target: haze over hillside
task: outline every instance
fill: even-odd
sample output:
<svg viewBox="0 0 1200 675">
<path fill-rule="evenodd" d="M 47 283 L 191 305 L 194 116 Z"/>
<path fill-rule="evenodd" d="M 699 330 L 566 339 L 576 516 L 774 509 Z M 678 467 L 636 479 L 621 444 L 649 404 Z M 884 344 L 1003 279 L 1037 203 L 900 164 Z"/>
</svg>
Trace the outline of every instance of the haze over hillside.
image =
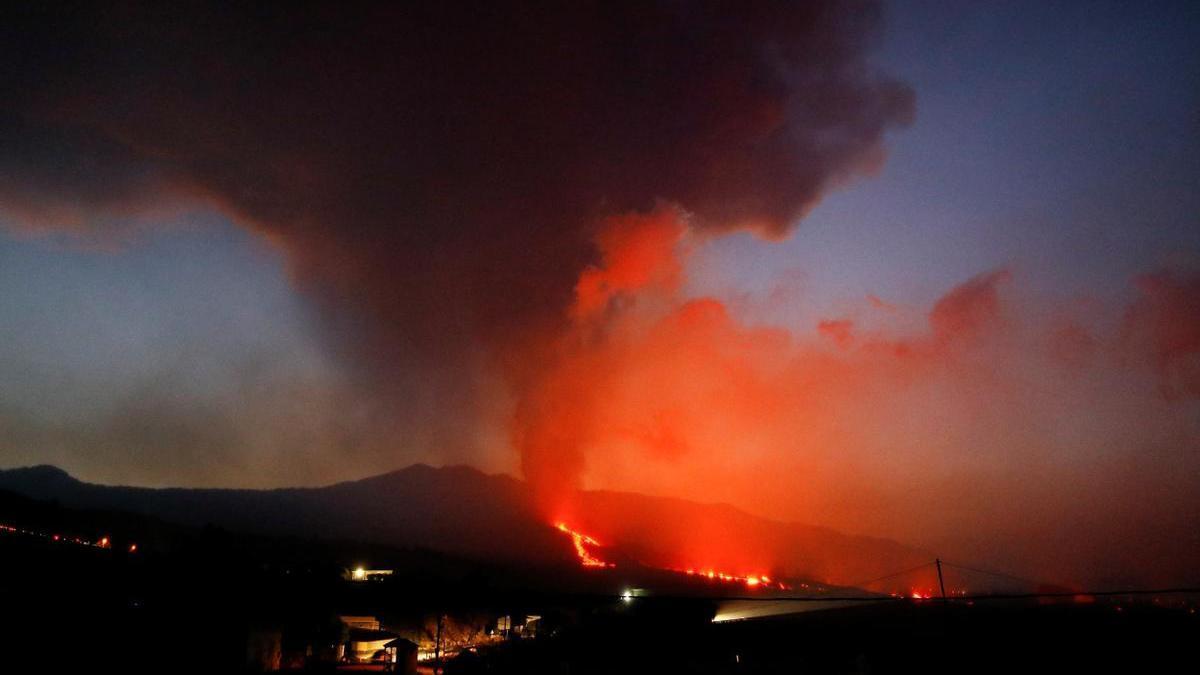
<svg viewBox="0 0 1200 675">
<path fill-rule="evenodd" d="M 571 543 L 540 513 L 523 482 L 509 476 L 485 474 L 469 467 L 435 468 L 420 464 L 379 476 L 317 488 L 291 488 L 270 490 L 154 488 L 97 485 L 79 481 L 57 467 L 41 466 L 0 471 L 0 488 L 35 498 L 57 500 L 65 506 L 133 511 L 189 525 L 212 525 L 252 533 L 361 540 L 512 561 L 574 563 Z M 571 523 L 593 535 L 615 553 L 654 566 L 682 569 L 707 566 L 738 573 L 769 573 L 846 585 L 928 562 L 933 555 L 889 540 L 852 536 L 824 528 L 777 522 L 753 516 L 728 505 L 713 505 L 630 493 L 601 491 L 581 493 Z"/>
</svg>

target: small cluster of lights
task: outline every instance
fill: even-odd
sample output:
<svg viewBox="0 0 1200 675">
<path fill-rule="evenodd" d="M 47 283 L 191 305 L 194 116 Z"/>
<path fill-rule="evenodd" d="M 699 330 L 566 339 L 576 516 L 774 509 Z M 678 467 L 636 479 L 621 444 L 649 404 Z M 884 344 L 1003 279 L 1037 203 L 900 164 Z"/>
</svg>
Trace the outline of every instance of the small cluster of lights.
<svg viewBox="0 0 1200 675">
<path fill-rule="evenodd" d="M 51 534 L 20 528 L 5 524 L 0 524 L 0 532 L 43 538 L 54 542 L 69 543 L 82 546 L 106 549 L 112 549 L 112 542 L 108 536 L 103 536 L 96 541 L 75 537 L 70 537 L 58 534 Z M 130 543 L 127 550 L 130 554 L 138 551 L 137 543 Z"/>
<path fill-rule="evenodd" d="M 381 581 L 393 574 L 393 569 L 372 569 L 364 567 L 360 565 L 348 571 L 348 580 L 356 582 L 370 582 Z"/>
</svg>

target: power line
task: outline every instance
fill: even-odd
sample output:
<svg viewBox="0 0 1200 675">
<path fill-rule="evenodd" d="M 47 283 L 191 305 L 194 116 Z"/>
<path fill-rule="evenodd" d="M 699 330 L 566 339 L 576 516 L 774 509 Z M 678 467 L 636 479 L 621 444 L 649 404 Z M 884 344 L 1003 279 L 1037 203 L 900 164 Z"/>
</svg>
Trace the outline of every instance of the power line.
<svg viewBox="0 0 1200 675">
<path fill-rule="evenodd" d="M 910 603 L 931 602 L 929 598 L 916 599 L 905 596 L 878 595 L 864 596 L 727 596 L 710 595 L 647 594 L 632 596 L 633 601 L 738 601 L 771 602 L 902 602 Z M 1081 596 L 1107 597 L 1187 594 L 1200 595 L 1200 587 L 1172 587 L 1174 588 L 1092 591 L 1086 590 L 1063 592 L 957 595 L 946 597 L 950 602 L 1003 600 L 1070 598 Z M 581 599 L 609 600 L 627 602 L 631 596 L 624 594 L 567 593 L 569 594 L 554 594 L 558 597 L 571 597 Z"/>
<path fill-rule="evenodd" d="M 1065 592 L 1048 592 L 970 595 L 947 596 L 949 601 L 981 601 L 992 600 L 1074 598 L 1081 596 L 1107 597 L 1126 596 L 1167 595 L 1187 594 L 1200 595 L 1200 587 L 1181 587 L 1179 588 L 1145 589 L 1136 589 L 1097 591 L 1085 590 Z"/>
<path fill-rule="evenodd" d="M 900 576 L 934 565 L 935 561 L 929 561 L 918 566 L 866 581 L 851 583 L 844 586 L 853 587 L 863 587 L 884 580 Z"/>
<path fill-rule="evenodd" d="M 1013 575 L 966 566 L 953 563 L 943 560 L 943 564 L 955 568 L 974 572 L 1012 580 L 1037 586 L 1042 584 L 1042 582 Z"/>
</svg>

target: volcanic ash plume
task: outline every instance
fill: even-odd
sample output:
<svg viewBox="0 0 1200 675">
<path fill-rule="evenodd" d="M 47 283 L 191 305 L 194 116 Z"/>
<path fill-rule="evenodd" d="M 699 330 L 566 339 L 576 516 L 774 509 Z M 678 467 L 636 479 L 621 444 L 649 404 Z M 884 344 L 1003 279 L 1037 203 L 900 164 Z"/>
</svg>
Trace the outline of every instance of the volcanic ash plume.
<svg viewBox="0 0 1200 675">
<path fill-rule="evenodd" d="M 605 247 L 660 255 L 653 241 L 622 241 L 640 234 L 600 226 L 625 212 L 651 213 L 659 202 L 686 209 L 691 226 L 708 233 L 748 227 L 767 237 L 781 237 L 830 188 L 879 165 L 884 134 L 911 119 L 914 98 L 906 87 L 873 71 L 865 57 L 878 36 L 880 9 L 876 2 L 818 0 L 814 2 L 571 2 L 533 8 L 524 3 L 366 3 L 343 6 L 145 7 L 21 8 L 0 21 L 0 102 L 0 210 L 16 227 L 125 238 L 168 214 L 216 208 L 284 250 L 296 284 L 322 309 L 328 346 L 346 365 L 359 396 L 342 437 L 364 446 L 391 447 L 401 438 L 408 450 L 470 460 L 447 449 L 477 445 L 486 421 L 503 417 L 510 390 L 541 389 L 543 353 L 633 285 L 670 283 L 670 278 L 641 278 L 642 269 L 601 262 Z"/>
</svg>

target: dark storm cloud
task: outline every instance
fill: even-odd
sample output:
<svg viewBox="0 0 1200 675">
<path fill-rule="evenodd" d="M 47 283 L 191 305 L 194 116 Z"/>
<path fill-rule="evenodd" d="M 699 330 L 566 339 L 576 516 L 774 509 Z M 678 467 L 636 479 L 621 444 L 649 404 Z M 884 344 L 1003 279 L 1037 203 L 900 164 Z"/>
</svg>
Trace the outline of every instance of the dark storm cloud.
<svg viewBox="0 0 1200 675">
<path fill-rule="evenodd" d="M 162 168 L 138 156 L 127 147 L 106 138 L 62 128 L 49 128 L 10 114 L 0 113 L 0 177 L 0 209 L 24 227 L 36 229 L 71 229 L 81 234 L 88 230 L 93 234 L 120 229 L 120 224 L 168 215 L 183 195 L 173 194 Z"/>
<path fill-rule="evenodd" d="M 269 236 L 289 254 L 293 272 L 311 294 L 330 307 L 331 332 L 355 337 L 342 343 L 401 393 L 425 387 L 462 400 L 463 354 L 482 344 L 491 358 L 519 359 L 520 348 L 556 331 L 579 271 L 593 259 L 592 230 L 601 217 L 667 201 L 680 204 L 702 229 L 752 228 L 769 237 L 785 233 L 830 185 L 877 164 L 883 132 L 909 119 L 913 100 L 907 88 L 873 73 L 863 60 L 878 28 L 879 8 L 871 2 L 751 3 L 584 3 L 545 7 L 515 3 L 458 4 L 248 5 L 235 8 L 200 5 L 9 9 L 3 23 L 2 136 L 9 140 L 0 159 L 0 204 L 13 220 L 42 227 L 111 219 L 203 199 Z"/>
</svg>

